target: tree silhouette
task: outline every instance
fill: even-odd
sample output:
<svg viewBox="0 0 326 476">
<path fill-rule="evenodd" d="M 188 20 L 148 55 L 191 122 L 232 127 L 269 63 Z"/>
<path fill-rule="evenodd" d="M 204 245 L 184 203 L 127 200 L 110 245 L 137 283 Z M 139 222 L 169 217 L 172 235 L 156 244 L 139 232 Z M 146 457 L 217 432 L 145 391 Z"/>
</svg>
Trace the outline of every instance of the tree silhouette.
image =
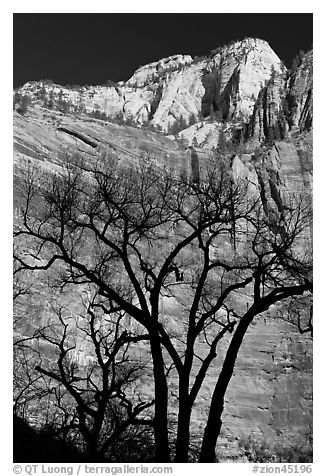
<svg viewBox="0 0 326 476">
<path fill-rule="evenodd" d="M 214 388 L 201 446 L 199 462 L 214 462 L 216 442 L 221 429 L 224 398 L 243 339 L 253 319 L 276 303 L 307 294 L 312 291 L 310 242 L 307 236 L 311 218 L 310 202 L 304 194 L 299 194 L 283 203 L 281 212 L 272 212 L 261 201 L 259 190 L 252 190 L 246 180 L 234 180 L 226 159 L 220 156 L 200 169 L 200 180 L 194 181 L 180 176 L 178 171 L 158 169 L 154 162 L 145 161 L 134 167 L 120 167 L 113 157 L 105 156 L 92 163 L 84 161 L 69 164 L 59 173 L 42 173 L 28 169 L 20 194 L 24 197 L 21 222 L 14 233 L 18 251 L 25 242 L 24 253 L 16 252 L 15 257 L 19 265 L 17 273 L 26 270 L 34 272 L 61 270 L 61 280 L 77 287 L 89 284 L 116 310 L 123 313 L 145 329 L 152 362 L 154 382 L 154 431 L 157 462 L 188 462 L 193 406 L 215 356 L 218 344 L 227 334 L 232 334 L 224 362 Z M 175 447 L 169 438 L 170 410 L 172 406 L 177 408 Z M 165 313 L 166 300 L 174 303 L 173 316 Z M 237 299 L 239 289 L 247 296 L 245 302 Z M 177 392 L 170 392 L 170 381 L 176 382 Z"/>
<path fill-rule="evenodd" d="M 147 365 L 146 360 L 138 361 L 130 358 L 130 347 L 134 344 L 148 339 L 147 335 L 130 326 L 123 312 L 117 310 L 101 296 L 96 295 L 91 298 L 88 290 L 88 297 L 83 304 L 84 312 L 76 314 L 70 312 L 70 308 L 56 302 L 51 305 L 51 317 L 48 323 L 39 327 L 30 338 L 16 340 L 15 345 L 15 389 L 15 414 L 27 420 L 37 413 L 39 422 L 38 426 L 49 435 L 63 441 L 67 448 L 75 447 L 88 461 L 113 461 L 119 459 L 119 447 L 123 446 L 124 452 L 129 451 L 139 436 L 146 433 L 150 437 L 150 429 L 153 425 L 151 415 L 145 412 L 154 404 L 150 399 L 142 400 L 135 383 L 140 379 Z M 147 446 L 148 455 L 151 449 Z"/>
</svg>

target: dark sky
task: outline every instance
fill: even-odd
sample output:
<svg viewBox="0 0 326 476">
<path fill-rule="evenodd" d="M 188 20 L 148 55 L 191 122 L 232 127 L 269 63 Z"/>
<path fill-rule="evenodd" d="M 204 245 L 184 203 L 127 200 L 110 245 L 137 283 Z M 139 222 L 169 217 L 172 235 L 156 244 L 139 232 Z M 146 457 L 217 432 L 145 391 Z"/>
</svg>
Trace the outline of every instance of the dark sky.
<svg viewBox="0 0 326 476">
<path fill-rule="evenodd" d="M 139 66 L 175 54 L 205 55 L 218 46 L 222 46 L 232 40 L 240 40 L 247 36 L 265 39 L 287 66 L 291 66 L 292 60 L 300 49 L 306 51 L 312 49 L 312 14 L 288 13 L 247 14 L 201 13 L 142 14 L 138 13 L 65 14 L 17 13 L 14 17 L 14 88 L 30 80 L 51 79 L 58 84 L 103 84 L 108 78 L 114 81 L 127 80 Z"/>
</svg>

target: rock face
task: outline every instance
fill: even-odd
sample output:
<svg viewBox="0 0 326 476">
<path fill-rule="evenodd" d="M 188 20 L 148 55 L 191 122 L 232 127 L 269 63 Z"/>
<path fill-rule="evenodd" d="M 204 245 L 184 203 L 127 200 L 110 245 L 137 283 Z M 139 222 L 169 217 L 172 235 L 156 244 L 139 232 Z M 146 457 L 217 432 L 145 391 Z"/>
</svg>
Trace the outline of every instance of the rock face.
<svg viewBox="0 0 326 476">
<path fill-rule="evenodd" d="M 248 127 L 248 137 L 254 141 L 260 143 L 267 139 L 280 139 L 285 137 L 288 130 L 288 125 L 285 117 L 284 104 L 286 94 L 285 87 L 286 76 L 284 74 L 280 75 L 273 74 L 273 77 L 260 92 L 254 107 L 253 113 L 250 119 Z"/>
<path fill-rule="evenodd" d="M 294 127 L 298 127 L 301 132 L 312 127 L 312 98 L 313 76 L 313 53 L 311 51 L 302 58 L 302 61 L 294 75 L 290 79 L 288 84 L 290 108 L 290 115 L 291 125 Z"/>
<path fill-rule="evenodd" d="M 284 445 L 291 445 L 298 434 L 303 436 L 311 421 L 311 362 L 312 354 L 311 341 L 308 335 L 300 336 L 296 328 L 282 321 L 261 318 L 253 325 L 245 339 L 226 398 L 222 435 L 219 441 L 218 453 L 221 461 L 238 458 L 242 451 L 243 442 L 251 436 L 259 441 L 267 440 L 271 445 L 278 442 L 281 437 L 288 440 Z M 136 162 L 147 152 L 161 165 L 167 164 L 181 170 L 191 171 L 192 153 L 196 154 L 200 164 L 210 159 L 211 151 L 204 148 L 186 149 L 177 142 L 157 133 L 136 128 L 106 123 L 100 120 L 85 118 L 78 119 L 55 112 L 44 113 L 42 108 L 34 107 L 25 118 L 15 112 L 14 132 L 15 172 L 18 181 L 21 168 L 27 159 L 48 170 L 61 165 L 63 153 L 73 153 L 77 150 L 90 158 L 100 152 L 109 151 L 124 161 Z M 239 154 L 232 158 L 233 177 L 247 177 L 255 190 L 263 183 L 264 193 L 262 198 L 267 204 L 269 212 L 276 212 L 289 195 L 304 188 L 310 193 L 312 165 L 312 145 L 310 135 L 306 134 L 290 141 L 278 141 L 272 146 L 255 153 Z M 209 398 L 217 370 L 213 368 L 207 377 L 206 382 L 195 406 L 193 416 L 193 429 L 200 433 L 208 408 Z M 217 366 L 226 349 L 222 345 L 217 360 Z M 175 317 L 175 308 L 171 306 L 171 319 Z M 15 196 L 15 205 L 19 208 L 19 196 Z M 212 133 L 215 129 L 211 123 Z"/>
<path fill-rule="evenodd" d="M 272 76 L 266 85 L 261 89 L 254 107 L 253 113 L 247 126 L 246 137 L 259 143 L 265 140 L 277 140 L 286 138 L 290 130 L 294 131 L 298 129 L 301 133 L 306 130 L 310 130 L 312 126 L 312 78 L 313 70 L 312 51 L 305 55 L 296 71 L 291 73 L 289 78 L 284 71 L 280 74 L 273 72 Z"/>
<path fill-rule="evenodd" d="M 241 154 L 233 159 L 233 172 L 236 177 L 249 177 L 249 182 L 259 184 L 258 189 L 260 190 L 261 198 L 266 214 L 270 212 L 275 213 L 281 212 L 283 208 L 287 206 L 290 199 L 300 194 L 312 195 L 312 136 L 308 134 L 295 140 L 289 141 L 275 141 L 272 146 L 265 149 L 261 149 L 253 154 Z"/>
<path fill-rule="evenodd" d="M 34 162 L 39 166 L 48 167 L 55 165 L 61 165 L 65 155 L 73 154 L 77 152 L 89 158 L 99 153 L 109 152 L 115 155 L 121 160 L 135 162 L 149 154 L 154 157 L 158 165 L 165 163 L 178 169 L 187 167 L 189 152 L 177 142 L 161 134 L 138 128 L 119 125 L 85 117 L 77 118 L 54 111 L 48 111 L 37 106 L 30 109 L 28 116 L 24 117 L 14 112 L 14 161 L 18 170 L 20 165 L 28 160 Z"/>
<path fill-rule="evenodd" d="M 14 112 L 14 140 L 15 180 L 19 181 L 20 172 L 27 160 L 47 169 L 61 167 L 64 154 L 82 153 L 89 158 L 108 151 L 123 161 L 136 163 L 145 155 L 150 154 L 159 166 L 168 166 L 192 176 L 194 159 L 197 165 L 196 173 L 200 173 L 201 166 L 211 159 L 214 147 L 229 158 L 234 178 L 246 177 L 255 192 L 259 192 L 267 216 L 277 213 L 285 206 L 289 197 L 302 192 L 311 194 L 312 172 L 312 52 L 306 54 L 295 72 L 288 74 L 280 60 L 265 41 L 249 38 L 212 51 L 211 57 L 196 61 L 189 56 L 177 55 L 140 67 L 128 81 L 110 85 L 70 88 L 44 83 L 28 83 L 21 88 L 20 93 L 31 97 L 32 103 L 26 116 Z M 222 461 L 237 458 L 242 450 L 241 438 L 248 439 L 250 435 L 273 444 L 281 440 L 294 441 L 296 435 L 304 435 L 311 422 L 311 397 L 312 379 L 311 370 L 312 346 L 309 334 L 300 335 L 295 327 L 281 320 L 258 318 L 246 337 L 227 393 L 222 433 L 218 452 Z M 196 431 L 201 429 L 208 409 L 208 404 L 217 368 L 209 373 L 194 409 L 193 419 Z M 144 128 L 145 124 L 167 133 L 182 119 L 190 125 L 177 134 L 168 136 Z M 109 121 L 89 117 L 96 111 L 109 117 Z M 233 140 L 234 150 L 225 149 L 225 142 L 229 145 Z M 222 346 L 217 361 L 222 358 L 225 350 Z M 19 208 L 19 196 L 15 195 L 15 206 Z M 171 318 L 176 315 L 172 305 Z M 134 127 L 127 126 L 128 120 Z"/>
<path fill-rule="evenodd" d="M 182 69 L 183 67 L 192 63 L 192 57 L 189 55 L 174 55 L 146 65 L 140 67 L 126 83 L 120 82 L 119 85 L 122 86 L 126 85 L 134 88 L 138 88 L 143 87 L 160 79 L 162 73 L 166 74 L 171 71 Z"/>
<path fill-rule="evenodd" d="M 219 452 L 221 460 L 238 456 L 244 440 L 248 441 L 250 437 L 258 441 L 267 442 L 272 451 L 273 447 L 279 444 L 285 448 L 290 446 L 292 442 L 301 441 L 301 446 L 304 441 L 312 421 L 312 390 L 311 385 L 312 363 L 312 341 L 307 335 L 298 336 L 297 331 L 291 326 L 269 318 L 258 320 L 248 333 L 242 347 L 231 383 L 226 396 L 225 413 L 223 417 L 223 436 L 219 444 Z"/>
</svg>

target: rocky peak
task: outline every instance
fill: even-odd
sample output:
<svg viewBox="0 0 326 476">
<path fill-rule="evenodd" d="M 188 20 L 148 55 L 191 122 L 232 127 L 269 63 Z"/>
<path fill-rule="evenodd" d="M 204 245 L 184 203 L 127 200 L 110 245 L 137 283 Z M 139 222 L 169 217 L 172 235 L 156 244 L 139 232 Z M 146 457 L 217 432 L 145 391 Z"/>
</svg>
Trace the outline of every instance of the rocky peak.
<svg viewBox="0 0 326 476">
<path fill-rule="evenodd" d="M 289 129 L 298 127 L 301 132 L 312 126 L 312 53 L 308 53 L 302 60 L 296 71 L 289 77 L 284 65 L 266 41 L 255 38 L 246 38 L 213 50 L 209 57 L 194 60 L 188 55 L 174 55 L 141 67 L 136 71 L 128 81 L 116 84 L 109 82 L 104 86 L 74 87 L 63 87 L 53 84 L 27 83 L 21 88 L 21 92 L 37 99 L 45 98 L 44 105 L 55 102 L 53 107 L 68 113 L 77 113 L 97 114 L 98 118 L 106 117 L 115 118 L 136 125 L 154 127 L 166 133 L 177 133 L 196 123 L 202 125 L 203 121 L 219 124 L 232 124 L 237 135 L 244 123 L 245 125 L 242 137 L 258 142 L 271 138 L 279 139 L 285 137 Z M 218 141 L 210 139 L 210 143 L 216 145 Z M 207 127 L 207 133 L 212 134 L 211 127 Z M 204 131 L 201 126 L 201 137 Z"/>
<path fill-rule="evenodd" d="M 193 115 L 207 117 L 212 113 L 218 115 L 217 119 L 225 120 L 242 117 L 249 118 L 253 110 L 255 102 L 262 87 L 269 79 L 273 70 L 280 73 L 284 68 L 281 61 L 270 47 L 266 41 L 250 38 L 241 41 L 235 42 L 222 48 L 217 48 L 211 57 L 187 65 L 180 71 L 173 73 L 161 83 L 162 93 L 160 102 L 152 118 L 153 124 L 158 125 L 164 130 L 168 130 L 174 123 L 182 118 L 188 123 Z"/>
<path fill-rule="evenodd" d="M 281 61 L 266 41 L 254 38 L 246 38 L 246 39 L 232 43 L 219 50 L 212 59 L 211 69 L 213 66 L 217 73 L 217 77 L 220 87 L 220 93 L 227 98 L 228 102 L 233 106 L 229 112 L 233 116 L 237 116 L 242 115 L 248 118 L 251 114 L 256 100 L 261 89 L 269 79 L 273 70 L 280 73 L 283 69 Z"/>
<path fill-rule="evenodd" d="M 242 40 L 234 41 L 230 42 L 229 44 L 212 51 L 214 55 L 213 58 L 224 57 L 229 57 L 236 58 L 240 62 L 247 59 L 245 58 L 250 54 L 259 58 L 264 58 L 264 62 L 269 60 L 271 63 L 280 63 L 281 61 L 275 53 L 271 48 L 268 42 L 262 39 L 256 38 L 247 37 Z"/>
</svg>

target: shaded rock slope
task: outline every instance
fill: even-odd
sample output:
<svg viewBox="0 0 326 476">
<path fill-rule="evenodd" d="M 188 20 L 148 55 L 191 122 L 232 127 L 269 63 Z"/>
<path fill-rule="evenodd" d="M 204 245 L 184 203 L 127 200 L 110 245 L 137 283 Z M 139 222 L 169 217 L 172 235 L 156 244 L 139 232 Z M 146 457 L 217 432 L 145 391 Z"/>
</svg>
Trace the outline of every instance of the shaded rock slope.
<svg viewBox="0 0 326 476">
<path fill-rule="evenodd" d="M 213 51 L 209 57 L 193 60 L 191 56 L 177 55 L 140 67 L 128 81 L 102 86 L 70 88 L 42 82 L 27 83 L 17 92 L 30 98 L 27 113 L 14 112 L 14 179 L 16 184 L 28 160 L 48 171 L 61 166 L 67 156 L 79 153 L 91 160 L 99 154 L 110 152 L 123 162 L 136 163 L 145 155 L 152 157 L 160 168 L 167 166 L 190 175 L 194 173 L 193 164 L 197 161 L 199 169 L 211 158 L 215 148 L 229 157 L 234 177 L 247 177 L 265 204 L 267 213 L 279 211 L 290 195 L 297 192 L 311 194 L 312 180 L 312 51 L 306 54 L 295 72 L 289 73 L 266 41 L 248 38 Z M 227 394 L 219 452 L 222 461 L 238 458 L 241 451 L 241 439 L 252 435 L 273 445 L 282 440 L 289 445 L 299 437 L 303 439 L 311 423 L 312 399 L 312 344 L 309 334 L 300 334 L 294 326 L 275 318 L 269 319 L 259 318 L 246 337 Z M 203 422 L 216 371 L 215 367 L 209 374 L 194 410 L 194 426 L 199 431 Z M 180 119 L 186 122 L 182 131 L 167 135 Z M 101 119 L 89 116 L 96 112 L 106 115 Z M 15 193 L 15 208 L 19 208 L 19 194 Z M 221 348 L 216 365 L 225 349 Z"/>
</svg>

